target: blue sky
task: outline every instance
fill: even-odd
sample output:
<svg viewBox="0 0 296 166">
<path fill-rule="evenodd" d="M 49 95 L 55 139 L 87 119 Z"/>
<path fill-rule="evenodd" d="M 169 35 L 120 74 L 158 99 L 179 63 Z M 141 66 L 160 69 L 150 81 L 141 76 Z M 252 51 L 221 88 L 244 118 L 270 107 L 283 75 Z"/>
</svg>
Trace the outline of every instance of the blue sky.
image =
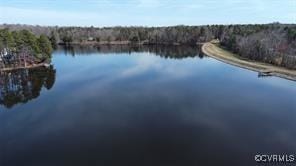
<svg viewBox="0 0 296 166">
<path fill-rule="evenodd" d="M 0 0 L 0 23 L 14 23 L 40 25 L 81 26 L 114 26 L 118 25 L 125 26 L 136 25 L 151 26 L 184 25 L 226 24 L 269 23 L 273 22 L 290 23 L 296 23 L 296 0 Z"/>
</svg>

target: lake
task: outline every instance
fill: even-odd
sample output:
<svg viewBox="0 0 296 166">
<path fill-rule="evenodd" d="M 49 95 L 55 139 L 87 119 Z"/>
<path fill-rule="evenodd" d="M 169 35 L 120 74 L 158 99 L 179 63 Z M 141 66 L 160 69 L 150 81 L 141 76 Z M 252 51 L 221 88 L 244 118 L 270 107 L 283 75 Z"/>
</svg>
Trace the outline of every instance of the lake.
<svg viewBox="0 0 296 166">
<path fill-rule="evenodd" d="M 1 73 L 0 91 L 0 166 L 17 166 L 108 165 L 177 165 L 181 166 L 202 165 L 257 165 L 253 157 L 257 154 L 296 154 L 296 82 L 274 77 L 258 77 L 258 73 L 229 65 L 203 55 L 197 47 L 182 46 L 168 47 L 154 46 L 150 47 L 103 46 L 99 47 L 80 47 L 60 48 L 53 52 L 52 67 L 5 73 Z"/>
</svg>

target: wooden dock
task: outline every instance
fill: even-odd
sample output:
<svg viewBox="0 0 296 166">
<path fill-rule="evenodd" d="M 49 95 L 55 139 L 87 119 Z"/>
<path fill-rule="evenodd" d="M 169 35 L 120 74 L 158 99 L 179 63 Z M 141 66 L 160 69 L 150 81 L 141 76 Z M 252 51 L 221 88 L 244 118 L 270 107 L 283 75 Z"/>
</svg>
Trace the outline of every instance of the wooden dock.
<svg viewBox="0 0 296 166">
<path fill-rule="evenodd" d="M 29 51 L 23 51 L 23 52 L 19 54 L 2 56 L 0 58 L 0 71 L 8 71 L 22 69 L 27 69 L 39 67 L 48 67 L 49 65 L 48 63 L 42 62 L 36 58 L 31 54 L 27 53 Z"/>
<path fill-rule="evenodd" d="M 9 71 L 23 69 L 28 69 L 42 67 L 48 67 L 51 65 L 47 63 L 38 63 L 40 64 L 35 64 L 23 66 L 12 67 L 8 67 L 0 68 L 0 71 Z"/>
</svg>

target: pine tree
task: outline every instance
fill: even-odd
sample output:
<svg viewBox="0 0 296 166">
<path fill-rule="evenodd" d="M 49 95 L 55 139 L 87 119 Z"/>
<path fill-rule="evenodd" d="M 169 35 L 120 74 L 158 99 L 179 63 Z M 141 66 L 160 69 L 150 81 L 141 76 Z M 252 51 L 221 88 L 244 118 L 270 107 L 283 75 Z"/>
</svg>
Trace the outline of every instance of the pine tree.
<svg viewBox="0 0 296 166">
<path fill-rule="evenodd" d="M 58 45 L 57 39 L 57 35 L 56 32 L 52 31 L 51 34 L 50 38 L 49 39 L 51 43 L 53 49 L 56 49 Z"/>
<path fill-rule="evenodd" d="M 46 55 L 49 58 L 51 55 L 52 49 L 53 51 L 51 43 L 47 36 L 43 35 L 40 35 L 40 36 L 37 40 L 38 45 L 40 52 L 42 55 Z"/>
</svg>

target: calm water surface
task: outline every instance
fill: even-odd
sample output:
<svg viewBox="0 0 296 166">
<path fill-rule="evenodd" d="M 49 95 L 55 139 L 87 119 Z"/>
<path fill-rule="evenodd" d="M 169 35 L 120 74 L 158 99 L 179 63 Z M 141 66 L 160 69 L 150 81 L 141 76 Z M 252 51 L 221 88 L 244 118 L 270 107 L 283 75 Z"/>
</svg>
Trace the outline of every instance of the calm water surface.
<svg viewBox="0 0 296 166">
<path fill-rule="evenodd" d="M 296 82 L 273 77 L 258 77 L 258 73 L 228 65 L 200 54 L 198 48 L 184 47 L 160 47 L 144 48 L 110 47 L 105 46 L 98 48 L 83 48 L 59 49 L 53 53 L 53 64 L 50 68 L 1 74 L 0 91 L 0 166 L 20 166 L 107 165 L 178 165 L 182 166 L 201 165 L 256 165 L 254 154 L 296 154 Z"/>
</svg>

